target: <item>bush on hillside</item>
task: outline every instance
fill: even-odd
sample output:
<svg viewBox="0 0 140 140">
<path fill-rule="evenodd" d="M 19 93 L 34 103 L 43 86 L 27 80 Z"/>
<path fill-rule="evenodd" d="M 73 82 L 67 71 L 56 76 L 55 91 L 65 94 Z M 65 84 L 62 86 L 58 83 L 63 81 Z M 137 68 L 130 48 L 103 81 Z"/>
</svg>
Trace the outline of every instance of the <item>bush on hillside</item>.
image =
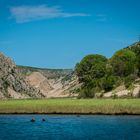
<svg viewBox="0 0 140 140">
<path fill-rule="evenodd" d="M 128 76 L 124 78 L 124 83 L 126 88 L 129 88 L 135 80 L 137 77 L 136 75 L 132 74 L 130 75 L 128 75 Z"/>
<path fill-rule="evenodd" d="M 95 94 L 95 92 L 94 88 L 82 87 L 80 91 L 80 94 L 78 96 L 79 100 L 81 98 L 94 98 Z"/>
<path fill-rule="evenodd" d="M 115 53 L 113 57 L 112 57 L 110 61 L 113 68 L 113 74 L 117 76 L 124 77 L 125 77 L 131 74 L 135 74 L 137 72 L 136 67 L 136 54 L 130 50 L 124 49 L 122 50 L 121 50 Z"/>
<path fill-rule="evenodd" d="M 136 57 L 136 65 L 138 69 L 138 74 L 140 77 L 140 42 L 137 43 L 132 46 L 133 47 L 127 48 L 132 51 L 136 54 L 137 59 Z"/>
<path fill-rule="evenodd" d="M 114 87 L 116 83 L 117 79 L 115 76 L 109 75 L 111 76 L 106 76 L 101 79 L 100 81 L 101 89 L 102 89 L 106 92 L 111 91 Z"/>
</svg>

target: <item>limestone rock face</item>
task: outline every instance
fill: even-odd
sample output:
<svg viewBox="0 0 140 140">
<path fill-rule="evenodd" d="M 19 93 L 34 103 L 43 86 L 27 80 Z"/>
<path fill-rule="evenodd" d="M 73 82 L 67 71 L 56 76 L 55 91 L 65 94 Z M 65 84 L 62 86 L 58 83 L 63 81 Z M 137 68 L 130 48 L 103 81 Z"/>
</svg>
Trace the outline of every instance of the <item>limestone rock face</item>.
<svg viewBox="0 0 140 140">
<path fill-rule="evenodd" d="M 25 81 L 20 72 L 16 67 L 15 63 L 12 60 L 1 53 L 0 54 L 0 98 L 16 98 L 16 95 L 17 93 L 18 97 L 24 98 L 34 98 L 41 97 L 43 96 L 41 92 L 38 90 L 29 85 L 29 83 Z M 20 94 L 24 94 L 24 96 L 20 96 Z"/>
<path fill-rule="evenodd" d="M 27 75 L 26 78 L 27 80 L 30 84 L 31 85 L 35 87 L 40 90 L 45 97 L 50 98 L 54 98 L 69 97 L 73 97 L 78 95 L 76 94 L 72 94 L 71 91 L 72 91 L 80 86 L 78 82 L 78 79 L 76 77 L 72 77 L 72 79 L 64 81 L 63 78 L 64 78 L 63 76 L 57 79 L 49 79 L 43 75 L 46 75 L 42 72 L 37 72 L 37 71 L 35 72 L 31 72 L 31 74 Z"/>
<path fill-rule="evenodd" d="M 128 95 L 130 91 L 128 90 L 123 90 L 121 91 L 120 91 L 116 93 L 117 97 L 119 97 L 128 96 Z"/>
<path fill-rule="evenodd" d="M 39 72 L 34 72 L 32 73 L 28 76 L 26 78 L 29 83 L 33 86 L 39 89 L 46 98 L 49 91 L 50 92 L 53 88 L 48 81 L 46 77 L 45 77 Z"/>
<path fill-rule="evenodd" d="M 140 85 L 136 85 L 133 91 L 133 97 L 139 97 L 140 95 Z"/>
<path fill-rule="evenodd" d="M 106 93 L 102 96 L 105 98 L 111 98 L 113 94 L 112 91 Z"/>
</svg>

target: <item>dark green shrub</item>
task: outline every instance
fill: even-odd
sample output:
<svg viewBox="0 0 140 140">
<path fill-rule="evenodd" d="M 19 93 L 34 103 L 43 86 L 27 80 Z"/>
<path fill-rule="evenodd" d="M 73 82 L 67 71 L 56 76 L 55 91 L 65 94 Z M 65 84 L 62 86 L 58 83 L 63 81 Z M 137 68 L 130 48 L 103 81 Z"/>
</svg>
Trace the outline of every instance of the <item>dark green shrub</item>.
<svg viewBox="0 0 140 140">
<path fill-rule="evenodd" d="M 137 77 L 136 75 L 132 74 L 130 75 L 128 75 L 128 76 L 124 78 L 124 83 L 126 88 L 129 88 L 135 80 Z"/>
<path fill-rule="evenodd" d="M 80 93 L 78 97 L 79 99 L 82 98 L 93 98 L 95 96 L 95 92 L 94 88 L 91 89 L 87 87 L 83 87 L 85 88 L 81 88 Z"/>
<path fill-rule="evenodd" d="M 107 91 L 105 92 L 109 91 L 113 89 L 117 80 L 118 79 L 114 76 L 110 75 L 111 76 L 106 76 L 102 78 L 100 84 L 101 84 L 101 88 L 105 91 Z"/>
</svg>

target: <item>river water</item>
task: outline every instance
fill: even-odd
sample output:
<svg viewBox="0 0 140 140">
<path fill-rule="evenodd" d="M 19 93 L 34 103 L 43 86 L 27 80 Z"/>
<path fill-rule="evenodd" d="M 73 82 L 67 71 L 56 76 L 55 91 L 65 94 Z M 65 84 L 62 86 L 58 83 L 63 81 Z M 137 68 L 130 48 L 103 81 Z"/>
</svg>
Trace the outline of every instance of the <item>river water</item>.
<svg viewBox="0 0 140 140">
<path fill-rule="evenodd" d="M 0 140 L 140 140 L 140 116 L 122 116 L 92 115 L 84 115 L 80 116 L 74 115 L 0 115 Z M 34 122 L 30 122 L 30 121 L 33 117 L 36 121 Z M 42 122 L 42 118 L 46 118 L 46 122 Z"/>
</svg>

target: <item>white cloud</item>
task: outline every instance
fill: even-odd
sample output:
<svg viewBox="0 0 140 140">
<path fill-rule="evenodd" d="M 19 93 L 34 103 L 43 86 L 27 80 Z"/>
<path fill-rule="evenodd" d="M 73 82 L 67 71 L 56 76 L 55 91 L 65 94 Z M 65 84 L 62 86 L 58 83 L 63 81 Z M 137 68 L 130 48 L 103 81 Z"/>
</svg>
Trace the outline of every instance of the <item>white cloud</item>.
<svg viewBox="0 0 140 140">
<path fill-rule="evenodd" d="M 35 20 L 47 19 L 54 18 L 61 18 L 76 17 L 89 16 L 89 14 L 81 13 L 67 13 L 62 10 L 59 6 L 48 7 L 47 5 L 40 5 L 36 6 L 22 6 L 10 7 L 10 10 L 12 18 L 16 18 L 15 19 L 17 23 L 29 22 Z"/>
</svg>

